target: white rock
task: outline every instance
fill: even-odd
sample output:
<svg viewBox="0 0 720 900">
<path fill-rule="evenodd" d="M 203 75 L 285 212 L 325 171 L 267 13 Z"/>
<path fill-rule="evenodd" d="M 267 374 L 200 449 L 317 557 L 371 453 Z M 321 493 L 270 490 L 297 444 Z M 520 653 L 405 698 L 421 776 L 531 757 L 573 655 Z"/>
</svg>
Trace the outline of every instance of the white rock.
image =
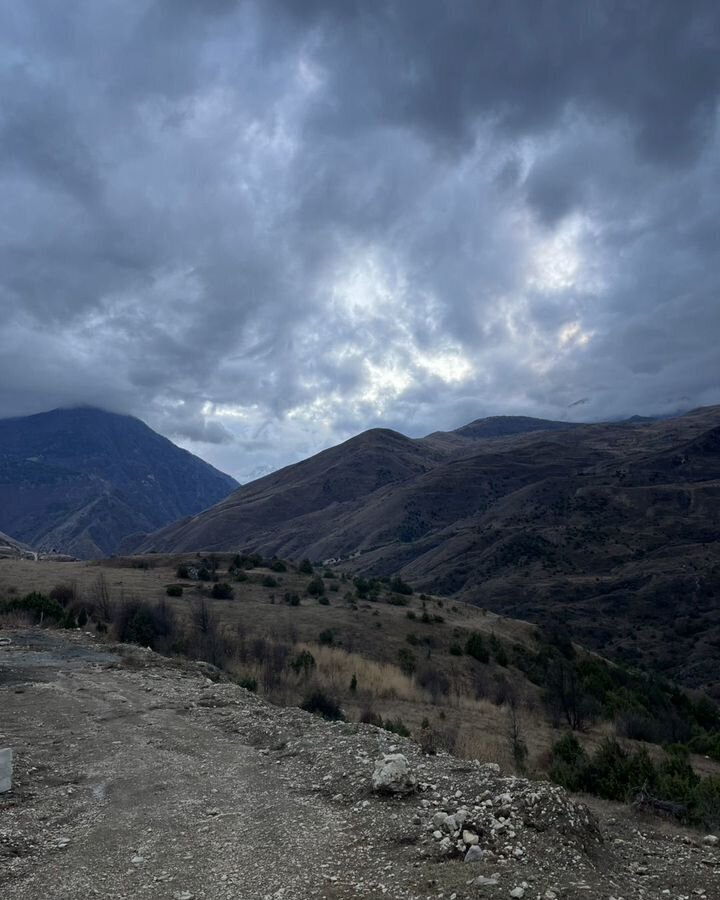
<svg viewBox="0 0 720 900">
<path fill-rule="evenodd" d="M 372 776 L 372 788 L 379 793 L 398 794 L 408 794 L 416 789 L 416 780 L 410 769 L 407 758 L 402 754 L 385 754 L 382 759 L 377 761 Z"/>
<path fill-rule="evenodd" d="M 510 892 L 510 897 L 515 898 L 523 898 L 525 895 L 525 889 L 519 886 L 514 888 Z"/>
<path fill-rule="evenodd" d="M 450 839 L 446 836 L 447 837 L 443 837 L 439 844 L 439 847 L 443 853 L 449 853 L 452 851 L 453 845 Z"/>
<path fill-rule="evenodd" d="M 713 834 L 708 834 L 703 839 L 703 844 L 710 846 L 717 846 L 720 842 L 720 838 Z"/>
<path fill-rule="evenodd" d="M 481 862 L 484 856 L 484 851 L 477 845 L 471 845 L 467 851 L 464 858 L 464 862 L 468 863 Z"/>
<path fill-rule="evenodd" d="M 12 780 L 13 766 L 12 751 L 10 748 L 0 749 L 0 793 L 10 791 L 12 787 Z"/>
<path fill-rule="evenodd" d="M 470 846 L 475 845 L 479 843 L 479 839 L 478 835 L 474 833 L 467 830 L 463 830 L 462 837 L 464 843 Z"/>
</svg>

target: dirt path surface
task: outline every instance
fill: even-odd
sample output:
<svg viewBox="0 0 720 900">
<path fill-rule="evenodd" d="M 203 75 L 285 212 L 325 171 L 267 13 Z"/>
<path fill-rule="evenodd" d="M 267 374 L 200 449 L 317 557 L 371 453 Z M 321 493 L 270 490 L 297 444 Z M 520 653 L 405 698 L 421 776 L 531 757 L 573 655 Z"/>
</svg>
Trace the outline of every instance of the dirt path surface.
<svg viewBox="0 0 720 900">
<path fill-rule="evenodd" d="M 0 897 L 4 900 L 82 900 L 93 897 L 162 900 L 229 900 L 239 898 L 466 898 L 490 897 L 561 898 L 720 898 L 720 850 L 697 835 L 638 819 L 618 807 L 602 807 L 599 823 L 585 807 L 554 786 L 501 775 L 492 767 L 441 756 L 424 757 L 417 746 L 375 727 L 325 722 L 300 711 L 272 707 L 233 684 L 216 682 L 209 667 L 171 662 L 148 651 L 100 643 L 85 635 L 34 630 L 2 632 L 0 644 L 0 746 L 11 746 L 16 754 L 14 790 L 0 796 Z M 396 750 L 406 755 L 419 788 L 407 797 L 382 797 L 372 792 L 370 780 L 376 759 Z M 466 847 L 477 841 L 479 862 L 463 862 Z"/>
</svg>

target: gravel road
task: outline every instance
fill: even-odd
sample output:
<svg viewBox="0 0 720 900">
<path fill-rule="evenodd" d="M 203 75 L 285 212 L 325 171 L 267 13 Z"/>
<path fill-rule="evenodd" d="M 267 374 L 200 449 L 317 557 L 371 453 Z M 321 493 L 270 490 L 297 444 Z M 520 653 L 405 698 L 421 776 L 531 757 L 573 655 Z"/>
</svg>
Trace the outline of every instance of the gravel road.
<svg viewBox="0 0 720 900">
<path fill-rule="evenodd" d="M 720 897 L 720 852 L 697 835 L 631 816 L 628 811 L 604 805 L 598 818 L 555 786 L 500 775 L 494 768 L 445 756 L 423 757 L 417 746 L 373 726 L 327 723 L 300 711 L 273 707 L 233 684 L 222 682 L 208 666 L 173 662 L 141 649 L 101 643 L 88 635 L 35 630 L 2 632 L 0 639 L 0 746 L 12 746 L 16 755 L 15 787 L 0 797 L 0 897 L 4 900 L 82 900 L 93 897 L 159 900 L 236 900 L 240 898 L 470 898 L 671 898 Z M 419 781 L 419 791 L 406 798 L 383 798 L 371 793 L 370 778 L 376 758 L 393 751 L 405 753 Z M 454 838 L 437 825 L 438 814 L 460 811 L 472 822 L 483 851 L 481 863 L 465 863 Z"/>
</svg>

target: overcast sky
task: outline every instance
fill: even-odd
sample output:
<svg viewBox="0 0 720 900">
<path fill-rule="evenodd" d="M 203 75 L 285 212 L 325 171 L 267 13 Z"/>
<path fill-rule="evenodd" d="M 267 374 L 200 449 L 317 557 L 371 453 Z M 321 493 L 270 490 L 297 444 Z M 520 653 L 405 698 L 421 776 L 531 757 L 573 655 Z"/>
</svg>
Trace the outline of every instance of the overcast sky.
<svg viewBox="0 0 720 900">
<path fill-rule="evenodd" d="M 720 401 L 720 128 L 720 5 L 715 0 L 624 2 L 457 0 L 6 0 L 0 14 L 0 417 L 86 402 L 134 415 L 244 481 L 378 424 L 418 435 L 496 413 L 581 420 L 670 412 Z"/>
</svg>

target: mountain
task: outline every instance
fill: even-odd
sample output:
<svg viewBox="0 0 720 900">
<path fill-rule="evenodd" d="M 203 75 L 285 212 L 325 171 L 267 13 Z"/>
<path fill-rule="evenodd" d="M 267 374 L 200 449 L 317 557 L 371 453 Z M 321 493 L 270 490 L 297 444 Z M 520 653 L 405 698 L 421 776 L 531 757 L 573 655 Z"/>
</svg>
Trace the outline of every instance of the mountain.
<svg viewBox="0 0 720 900">
<path fill-rule="evenodd" d="M 0 559 L 35 559 L 35 553 L 26 545 L 14 540 L 5 534 L 0 532 Z"/>
<path fill-rule="evenodd" d="M 0 529 L 39 551 L 56 551 L 87 559 L 111 555 L 126 536 L 155 529 L 181 517 L 211 506 L 237 487 L 236 481 L 158 434 L 138 419 L 91 408 L 59 409 L 37 415 L 0 420 Z"/>
<path fill-rule="evenodd" d="M 505 614 L 540 622 L 556 619 L 566 622 L 580 642 L 627 661 L 649 665 L 691 685 L 706 685 L 720 662 L 720 407 L 709 407 L 670 420 L 559 426 L 477 439 L 482 423 L 458 431 L 412 440 L 394 432 L 373 431 L 244 486 L 207 511 L 158 531 L 137 544 L 138 551 L 177 551 L 254 549 L 266 555 L 341 560 L 345 568 L 368 574 L 399 574 L 420 589 L 452 595 Z"/>
</svg>

